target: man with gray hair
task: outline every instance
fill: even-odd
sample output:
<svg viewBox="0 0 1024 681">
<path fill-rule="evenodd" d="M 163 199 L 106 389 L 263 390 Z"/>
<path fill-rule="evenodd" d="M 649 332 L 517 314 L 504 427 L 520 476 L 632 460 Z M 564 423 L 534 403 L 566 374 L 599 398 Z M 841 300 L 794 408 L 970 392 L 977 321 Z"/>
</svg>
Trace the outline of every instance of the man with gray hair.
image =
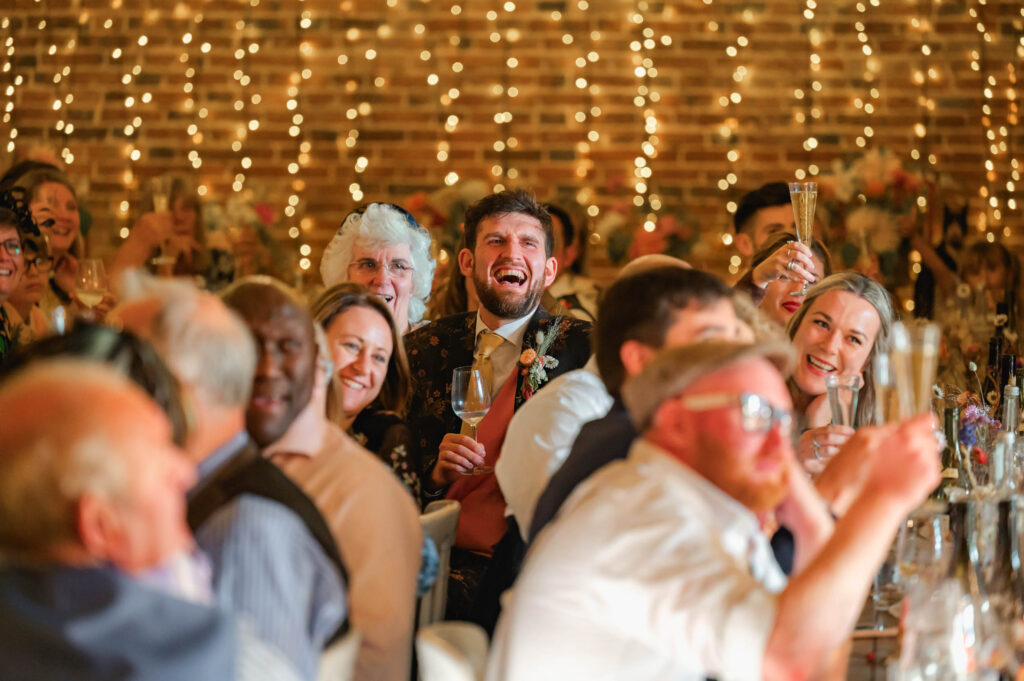
<svg viewBox="0 0 1024 681">
<path fill-rule="evenodd" d="M 213 562 L 215 591 L 220 601 L 253 621 L 261 638 L 281 650 L 309 680 L 315 678 L 322 648 L 342 633 L 346 609 L 345 572 L 338 550 L 323 518 L 310 498 L 274 465 L 264 459 L 245 431 L 245 418 L 256 362 L 256 350 L 249 328 L 222 301 L 184 281 L 140 277 L 128 282 L 133 297 L 118 309 L 121 322 L 154 345 L 179 380 L 184 394 L 194 407 L 194 425 L 186 446 L 199 471 L 199 483 L 189 492 L 189 520 L 199 544 Z"/>
<path fill-rule="evenodd" d="M 295 679 L 295 674 L 276 652 L 264 647 L 222 609 L 206 605 L 197 593 L 187 603 L 167 584 L 150 577 L 193 546 L 185 516 L 185 491 L 195 478 L 194 469 L 171 440 L 171 426 L 165 414 L 139 388 L 111 370 L 87 361 L 57 360 L 37 362 L 14 372 L 0 384 L 0 556 L 0 679 L 111 681 L 123 679 L 218 681 L 229 679 Z M 54 427 L 52 414 L 59 414 L 60 427 Z"/>
<path fill-rule="evenodd" d="M 579 486 L 556 517 L 536 539 L 513 591 L 507 595 L 492 650 L 487 680 L 622 679 L 804 679 L 821 670 L 832 652 L 848 638 L 871 584 L 903 518 L 932 491 L 940 476 L 929 415 L 897 424 L 859 430 L 844 447 L 854 447 L 867 464 L 848 512 L 835 523 L 795 460 L 790 434 L 792 404 L 784 379 L 792 360 L 788 346 L 700 343 L 664 350 L 623 386 L 623 398 L 640 436 L 626 460 L 610 463 Z M 784 522 L 796 537 L 795 569 L 788 583 L 774 560 L 764 528 Z"/>
</svg>

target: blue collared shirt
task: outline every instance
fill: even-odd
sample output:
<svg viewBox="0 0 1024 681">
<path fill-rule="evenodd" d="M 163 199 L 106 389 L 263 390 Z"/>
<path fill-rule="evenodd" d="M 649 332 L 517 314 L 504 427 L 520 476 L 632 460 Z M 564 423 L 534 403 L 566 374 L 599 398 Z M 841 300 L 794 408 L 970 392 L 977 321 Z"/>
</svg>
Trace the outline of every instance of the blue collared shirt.
<svg viewBox="0 0 1024 681">
<path fill-rule="evenodd" d="M 325 644 L 346 616 L 346 591 L 336 567 L 326 556 L 299 516 L 285 506 L 263 497 L 245 494 L 236 498 L 212 515 L 196 532 L 196 540 L 213 563 L 215 597 L 221 604 L 245 616 L 253 624 L 260 639 L 273 646 L 295 665 L 305 679 L 315 679 L 320 655 Z"/>
</svg>

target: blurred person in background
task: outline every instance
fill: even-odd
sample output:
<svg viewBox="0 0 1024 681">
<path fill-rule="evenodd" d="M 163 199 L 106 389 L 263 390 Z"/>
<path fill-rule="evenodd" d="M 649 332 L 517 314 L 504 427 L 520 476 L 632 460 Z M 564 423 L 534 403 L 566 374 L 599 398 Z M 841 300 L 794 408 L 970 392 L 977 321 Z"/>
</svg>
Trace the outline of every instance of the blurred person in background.
<svg viewBox="0 0 1024 681">
<path fill-rule="evenodd" d="M 191 276 L 203 274 L 207 266 L 206 237 L 198 194 L 188 180 L 181 176 L 155 178 L 143 201 L 142 214 L 118 249 L 111 270 L 111 276 L 115 279 L 126 269 L 140 267 L 164 276 Z"/>
<path fill-rule="evenodd" d="M 563 306 L 572 316 L 593 322 L 596 317 L 600 290 L 592 279 L 582 275 L 585 244 L 585 226 L 581 220 L 574 220 L 567 211 L 553 204 L 544 204 L 551 216 L 555 238 L 555 248 L 553 256 L 558 263 L 558 275 L 553 283 L 547 289 L 546 293 Z"/>
<path fill-rule="evenodd" d="M 441 282 L 435 289 L 428 302 L 426 318 L 430 320 L 436 320 L 459 313 L 476 311 L 480 305 L 472 278 L 467 278 L 455 260 L 449 260 L 448 270 Z M 460 252 L 465 246 L 464 236 L 455 251 Z"/>
<path fill-rule="evenodd" d="M 243 427 L 257 357 L 250 329 L 214 295 L 200 291 L 189 281 L 152 278 L 137 271 L 125 280 L 126 301 L 111 316 L 152 342 L 178 378 L 195 415 L 185 450 L 196 465 L 200 479 L 188 492 L 188 520 L 199 545 L 212 561 L 214 593 L 221 604 L 247 617 L 262 640 L 275 646 L 307 679 L 315 679 L 322 649 L 342 634 L 346 608 L 346 570 L 324 519 L 311 500 L 282 471 L 262 457 Z"/>
<path fill-rule="evenodd" d="M 10 209 L 0 207 L 0 361 L 20 343 L 21 326 L 13 308 L 9 307 L 6 302 L 19 285 L 25 267 L 22 246 L 23 242 L 21 228 L 24 219 Z"/>
<path fill-rule="evenodd" d="M 326 248 L 321 260 L 320 270 L 324 285 L 330 287 L 343 282 L 352 282 L 364 285 L 389 308 L 401 335 L 421 325 L 433 282 L 435 262 L 430 252 L 430 235 L 409 212 L 397 205 L 386 203 L 372 203 L 354 211 L 347 216 Z"/>
<path fill-rule="evenodd" d="M 795 218 L 792 207 L 788 185 L 784 182 L 769 182 L 743 196 L 740 200 L 733 216 L 734 240 L 737 251 L 747 259 L 765 246 L 772 235 L 781 232 L 795 233 Z"/>
<path fill-rule="evenodd" d="M 36 224 L 47 238 L 54 262 L 50 275 L 50 284 L 39 305 L 45 315 L 50 318 L 56 308 L 64 308 L 74 315 L 91 314 L 97 320 L 102 320 L 117 301 L 108 286 L 101 301 L 92 307 L 79 301 L 75 292 L 80 260 L 85 256 L 85 245 L 82 238 L 78 199 L 73 186 L 64 174 L 54 168 L 40 168 L 30 171 L 13 181 L 12 186 L 21 188 Z"/>
</svg>

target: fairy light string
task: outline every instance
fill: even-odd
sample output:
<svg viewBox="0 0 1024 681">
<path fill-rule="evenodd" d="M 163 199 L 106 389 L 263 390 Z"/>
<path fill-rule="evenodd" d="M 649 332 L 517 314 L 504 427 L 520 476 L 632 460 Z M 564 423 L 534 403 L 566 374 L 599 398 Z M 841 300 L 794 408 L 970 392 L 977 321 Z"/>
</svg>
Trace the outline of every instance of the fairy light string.
<svg viewBox="0 0 1024 681">
<path fill-rule="evenodd" d="M 655 231 L 658 211 L 662 208 L 660 198 L 648 196 L 650 187 L 653 182 L 653 171 L 650 161 L 657 157 L 660 142 L 659 131 L 660 122 L 654 105 L 660 101 L 660 93 L 653 89 L 654 81 L 658 73 L 652 54 L 655 45 L 654 32 L 645 14 L 649 9 L 647 2 L 637 1 L 627 19 L 634 28 L 634 40 L 630 41 L 631 60 L 636 86 L 633 103 L 640 112 L 644 125 L 644 137 L 640 147 L 640 152 L 633 160 L 633 205 L 642 212 L 644 221 L 641 228 L 650 233 Z"/>
<path fill-rule="evenodd" d="M 13 155 L 16 148 L 16 139 L 18 135 L 18 129 L 15 119 L 15 104 L 17 97 L 17 88 L 23 84 L 24 76 L 16 72 L 13 67 L 15 61 L 16 51 L 11 19 L 9 16 L 4 16 L 0 21 L 0 29 L 8 32 L 4 38 L 3 45 L 4 62 L 1 70 L 5 75 L 4 95 L 6 99 L 2 119 L 3 123 L 10 125 L 6 150 Z"/>
<path fill-rule="evenodd" d="M 576 202 L 585 208 L 587 215 L 593 218 L 600 214 L 600 210 L 595 201 L 595 192 L 592 180 L 592 171 L 595 165 L 591 155 L 591 137 L 600 138 L 597 129 L 597 121 L 603 112 L 596 102 L 595 95 L 600 92 L 599 86 L 595 81 L 595 66 L 601 58 L 598 48 L 602 37 L 594 20 L 588 0 L 579 0 L 577 6 L 583 16 L 582 25 L 586 27 L 585 34 L 586 42 L 580 45 L 580 51 L 574 62 L 578 70 L 573 83 L 581 90 L 581 106 L 573 115 L 573 119 L 579 126 L 580 138 L 575 145 L 575 155 L 576 161 L 574 171 L 578 187 Z M 595 231 L 595 236 L 600 237 Z"/>
</svg>

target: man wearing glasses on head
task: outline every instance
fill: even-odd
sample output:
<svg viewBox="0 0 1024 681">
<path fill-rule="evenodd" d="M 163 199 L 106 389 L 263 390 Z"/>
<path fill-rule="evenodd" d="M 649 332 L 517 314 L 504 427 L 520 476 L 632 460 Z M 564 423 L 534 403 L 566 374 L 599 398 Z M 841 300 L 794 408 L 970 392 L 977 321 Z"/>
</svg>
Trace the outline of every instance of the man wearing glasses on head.
<svg viewBox="0 0 1024 681">
<path fill-rule="evenodd" d="M 562 507 L 558 516 L 536 537 L 514 588 L 506 594 L 492 649 L 487 681 L 568 679 L 695 680 L 707 678 L 744 680 L 808 678 L 819 672 L 849 636 L 877 571 L 905 515 L 924 500 L 940 479 L 930 416 L 858 431 L 844 447 L 854 447 L 864 463 L 847 512 L 835 521 L 795 459 L 791 436 L 791 402 L 784 378 L 793 361 L 788 346 L 701 343 L 664 350 L 623 386 L 622 397 L 640 433 L 627 459 L 609 464 L 580 485 Z M 794 570 L 787 580 L 773 557 L 767 536 L 777 522 L 791 528 L 796 546 Z"/>
</svg>

